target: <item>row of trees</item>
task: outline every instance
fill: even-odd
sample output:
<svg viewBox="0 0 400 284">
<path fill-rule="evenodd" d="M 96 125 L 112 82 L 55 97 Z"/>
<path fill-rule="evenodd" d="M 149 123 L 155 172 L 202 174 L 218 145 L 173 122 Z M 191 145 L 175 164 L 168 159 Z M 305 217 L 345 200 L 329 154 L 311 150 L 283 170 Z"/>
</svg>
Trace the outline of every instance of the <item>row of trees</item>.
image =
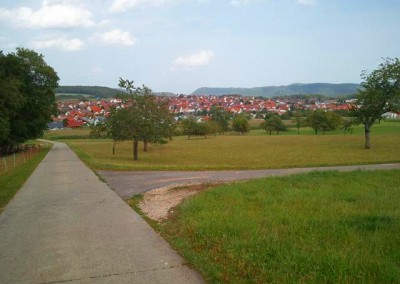
<svg viewBox="0 0 400 284">
<path fill-rule="evenodd" d="M 54 90 L 58 85 L 59 78 L 53 68 L 45 63 L 43 55 L 39 54 L 32 50 L 21 48 L 17 48 L 16 52 L 5 54 L 0 50 L 0 151 L 3 155 L 17 151 L 20 144 L 30 139 L 35 139 L 41 137 L 45 129 L 47 129 L 47 124 L 51 119 L 51 115 L 56 113 L 55 94 Z"/>
<path fill-rule="evenodd" d="M 361 77 L 365 80 L 362 84 L 363 89 L 358 92 L 357 97 L 358 101 L 351 110 L 351 118 L 345 118 L 334 112 L 319 110 L 312 112 L 305 118 L 300 112 L 294 113 L 293 118 L 298 132 L 301 126 L 309 126 L 313 128 L 316 134 L 336 129 L 341 126 L 346 131 L 355 123 L 360 123 L 364 125 L 365 133 L 365 148 L 370 149 L 370 133 L 371 127 L 385 112 L 394 111 L 399 111 L 400 101 L 400 60 L 387 58 L 378 68 L 368 75 L 365 71 Z M 129 107 L 118 109 L 113 109 L 109 119 L 100 132 L 106 132 L 114 139 L 114 146 L 119 141 L 132 140 L 134 160 L 138 159 L 138 142 L 143 140 L 145 152 L 149 143 L 164 143 L 173 135 L 175 127 L 173 118 L 168 109 L 167 103 L 156 99 L 148 87 L 135 88 L 132 81 L 120 79 L 119 86 L 127 91 L 121 97 Z M 182 121 L 181 126 L 183 133 L 189 136 L 194 135 L 224 134 L 228 130 L 230 124 L 234 131 L 244 134 L 250 130 L 249 119 L 246 115 L 239 115 L 233 116 L 221 107 L 214 106 L 210 112 L 209 121 L 198 122 L 193 118 L 189 118 Z M 260 127 L 271 134 L 275 130 L 277 134 L 287 129 L 279 116 L 274 114 L 268 114 Z"/>
</svg>

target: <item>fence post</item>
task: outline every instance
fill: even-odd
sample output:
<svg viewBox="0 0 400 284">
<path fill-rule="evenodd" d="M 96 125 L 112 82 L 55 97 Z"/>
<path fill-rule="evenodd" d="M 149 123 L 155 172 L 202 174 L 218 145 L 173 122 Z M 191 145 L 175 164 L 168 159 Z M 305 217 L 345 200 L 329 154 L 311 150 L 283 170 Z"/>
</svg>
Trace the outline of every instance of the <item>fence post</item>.
<svg viewBox="0 0 400 284">
<path fill-rule="evenodd" d="M 7 164 L 6 159 L 4 156 L 3 159 L 5 168 L 5 172 L 8 172 Z"/>
</svg>

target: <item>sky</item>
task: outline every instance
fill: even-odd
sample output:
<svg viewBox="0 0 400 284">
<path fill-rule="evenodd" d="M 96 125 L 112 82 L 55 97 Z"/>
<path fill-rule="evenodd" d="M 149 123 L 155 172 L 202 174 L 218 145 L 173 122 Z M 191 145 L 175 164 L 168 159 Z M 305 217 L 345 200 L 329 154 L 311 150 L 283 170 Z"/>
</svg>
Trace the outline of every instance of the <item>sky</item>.
<svg viewBox="0 0 400 284">
<path fill-rule="evenodd" d="M 1 0 L 0 5 L 0 49 L 5 53 L 14 52 L 17 47 L 29 48 L 44 55 L 45 61 L 56 70 L 60 78 L 60 85 L 81 85 L 117 87 L 119 78 L 133 80 L 137 86 L 144 84 L 157 92 L 170 92 L 188 94 L 200 87 L 255 87 L 296 83 L 360 83 L 362 70 L 373 71 L 385 57 L 400 57 L 400 0 L 143 0 Z"/>
</svg>

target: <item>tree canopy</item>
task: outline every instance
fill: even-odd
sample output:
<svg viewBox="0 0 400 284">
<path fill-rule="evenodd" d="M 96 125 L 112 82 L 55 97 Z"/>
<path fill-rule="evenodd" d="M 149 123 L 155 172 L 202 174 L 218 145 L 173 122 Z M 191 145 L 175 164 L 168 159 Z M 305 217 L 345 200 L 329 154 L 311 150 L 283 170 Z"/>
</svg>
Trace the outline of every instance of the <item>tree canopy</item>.
<svg viewBox="0 0 400 284">
<path fill-rule="evenodd" d="M 386 112 L 397 112 L 400 108 L 400 60 L 397 58 L 385 58 L 378 68 L 369 73 L 365 71 L 362 72 L 361 77 L 364 81 L 361 84 L 363 88 L 359 90 L 356 96 L 357 100 L 357 104 L 353 106 L 352 113 L 358 122 L 364 124 L 365 140 L 365 148 L 368 149 L 371 147 L 370 142 L 370 133 L 372 125 Z"/>
<path fill-rule="evenodd" d="M 47 122 L 51 120 L 51 115 L 56 113 L 55 95 L 54 90 L 58 85 L 59 78 L 53 68 L 44 61 L 44 56 L 35 52 L 35 51 L 23 48 L 17 48 L 16 52 L 10 53 L 6 55 L 0 51 L 0 116 L 0 149 L 3 154 L 11 152 L 15 150 L 19 144 L 31 139 L 35 139 L 42 136 L 43 132 L 47 127 Z"/>
<path fill-rule="evenodd" d="M 108 124 L 110 129 L 110 133 L 114 141 L 132 140 L 133 144 L 133 154 L 134 160 L 138 160 L 138 144 L 141 140 L 144 145 L 144 151 L 147 151 L 147 143 L 166 143 L 168 138 L 172 137 L 174 129 L 174 121 L 172 116 L 169 111 L 167 102 L 157 99 L 150 89 L 145 86 L 141 87 L 135 87 L 132 81 L 120 79 L 119 86 L 127 91 L 119 96 L 126 102 L 127 107 L 119 109 L 113 109 L 110 116 Z"/>
<path fill-rule="evenodd" d="M 327 111 L 320 109 L 317 110 L 312 112 L 311 112 L 307 118 L 307 124 L 311 127 L 312 127 L 316 135 L 317 133 L 318 135 L 318 131 L 322 131 L 325 134 L 326 131 L 335 130 L 342 124 L 342 117 L 336 113 L 335 112 Z"/>
<path fill-rule="evenodd" d="M 243 135 L 244 134 L 249 132 L 250 130 L 249 118 L 242 114 L 239 114 L 232 119 L 232 127 L 234 131 L 239 133 Z"/>
<path fill-rule="evenodd" d="M 260 125 L 261 128 L 268 132 L 269 132 L 270 136 L 272 133 L 272 131 L 276 131 L 277 135 L 278 135 L 280 131 L 286 131 L 286 127 L 283 123 L 282 119 L 276 114 L 274 114 L 270 116 L 266 116 L 265 120 Z"/>
</svg>

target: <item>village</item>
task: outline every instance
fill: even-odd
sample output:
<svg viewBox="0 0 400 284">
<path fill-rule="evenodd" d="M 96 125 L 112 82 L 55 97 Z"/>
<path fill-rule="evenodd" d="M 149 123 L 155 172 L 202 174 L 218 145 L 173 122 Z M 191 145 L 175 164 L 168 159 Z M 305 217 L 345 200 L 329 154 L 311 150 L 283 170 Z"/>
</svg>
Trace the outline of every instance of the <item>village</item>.
<svg viewBox="0 0 400 284">
<path fill-rule="evenodd" d="M 275 113 L 279 115 L 285 115 L 288 111 L 305 110 L 312 110 L 323 109 L 332 111 L 337 110 L 349 110 L 353 100 L 323 99 L 317 97 L 313 97 L 305 99 L 296 99 L 292 97 L 287 97 L 274 99 L 259 97 L 246 97 L 238 95 L 225 95 L 221 96 L 199 95 L 177 95 L 168 98 L 169 109 L 174 115 L 177 120 L 185 118 L 189 115 L 195 115 L 201 117 L 207 116 L 213 106 L 221 107 L 233 114 L 249 113 L 253 118 L 265 116 L 266 113 Z M 70 128 L 74 128 L 81 127 L 85 125 L 95 125 L 106 120 L 109 115 L 112 108 L 125 108 L 126 106 L 121 99 L 114 98 L 108 99 L 101 99 L 81 101 L 71 100 L 58 102 L 58 116 L 53 116 L 53 122 L 49 124 L 49 129 Z M 165 97 L 157 97 L 160 99 L 165 99 Z"/>
</svg>

